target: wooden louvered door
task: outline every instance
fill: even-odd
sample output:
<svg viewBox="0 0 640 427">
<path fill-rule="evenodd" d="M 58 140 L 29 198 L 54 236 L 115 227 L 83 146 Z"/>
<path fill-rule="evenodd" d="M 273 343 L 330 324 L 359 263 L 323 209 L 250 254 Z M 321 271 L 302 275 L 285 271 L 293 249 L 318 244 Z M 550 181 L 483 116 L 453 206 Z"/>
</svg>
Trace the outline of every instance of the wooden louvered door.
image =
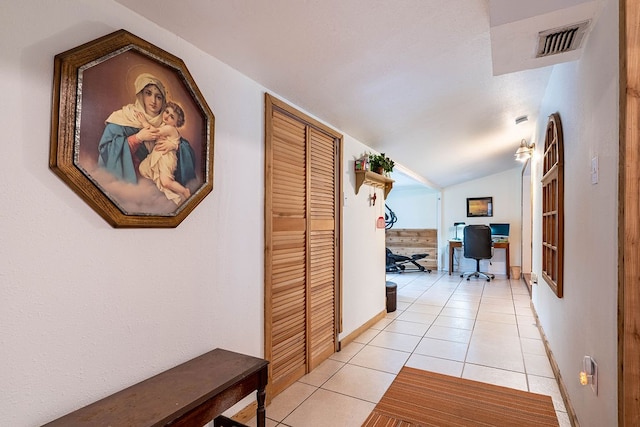
<svg viewBox="0 0 640 427">
<path fill-rule="evenodd" d="M 339 280 L 340 276 L 339 235 L 340 206 L 337 200 L 340 193 L 339 179 L 340 149 L 341 136 L 266 94 L 265 148 L 265 356 L 270 362 L 269 399 L 276 395 L 334 353 L 336 349 L 339 320 Z"/>
<path fill-rule="evenodd" d="M 309 239 L 310 268 L 308 293 L 310 322 L 308 344 L 310 358 L 308 362 L 309 370 L 313 369 L 321 362 L 334 353 L 337 336 L 336 319 L 334 307 L 336 299 L 336 240 L 336 196 L 337 192 L 336 171 L 337 160 L 335 138 L 310 128 L 308 133 L 310 144 L 310 196 L 308 225 L 310 230 Z"/>
<path fill-rule="evenodd" d="M 271 224 L 270 247 L 268 242 L 265 257 L 266 271 L 270 270 L 270 276 L 265 277 L 266 284 L 265 295 L 267 302 L 270 296 L 270 306 L 265 305 L 265 315 L 271 310 L 270 326 L 265 318 L 265 327 L 271 326 L 265 341 L 270 348 L 265 349 L 265 357 L 270 361 L 271 391 L 275 394 L 306 373 L 306 322 L 307 312 L 306 289 L 307 264 L 306 213 L 306 130 L 304 125 L 278 111 L 274 111 L 272 119 L 273 129 L 271 144 L 271 189 L 266 190 L 267 207 L 270 198 L 270 212 L 266 212 L 266 221 Z"/>
</svg>

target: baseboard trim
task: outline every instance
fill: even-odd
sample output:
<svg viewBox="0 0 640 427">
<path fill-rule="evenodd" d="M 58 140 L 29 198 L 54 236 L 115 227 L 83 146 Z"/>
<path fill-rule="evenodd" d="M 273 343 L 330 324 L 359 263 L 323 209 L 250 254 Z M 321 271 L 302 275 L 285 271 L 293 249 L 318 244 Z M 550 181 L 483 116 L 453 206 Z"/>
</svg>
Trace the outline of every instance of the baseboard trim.
<svg viewBox="0 0 640 427">
<path fill-rule="evenodd" d="M 256 417 L 257 407 L 257 402 L 252 402 L 233 416 L 231 419 L 238 422 L 242 424 L 247 424 L 252 418 Z"/>
<path fill-rule="evenodd" d="M 562 378 L 559 367 L 551 350 L 547 338 L 541 325 L 535 307 L 531 301 L 530 304 L 536 323 L 536 325 L 539 331 L 549 360 L 555 377 L 558 384 L 563 401 L 572 427 L 579 427 L 579 423 L 574 409 L 571 404 L 566 386 Z"/>
<path fill-rule="evenodd" d="M 364 324 L 338 342 L 338 352 L 345 346 L 352 342 L 360 335 L 386 316 L 386 309 L 376 315 Z M 233 416 L 232 419 L 243 424 L 247 423 L 256 416 L 257 402 L 252 402 Z"/>
<path fill-rule="evenodd" d="M 385 309 L 376 315 L 368 321 L 348 335 L 339 341 L 338 346 L 338 351 L 339 351 L 353 341 L 364 332 L 369 329 L 375 324 L 385 317 L 387 313 Z"/>
</svg>

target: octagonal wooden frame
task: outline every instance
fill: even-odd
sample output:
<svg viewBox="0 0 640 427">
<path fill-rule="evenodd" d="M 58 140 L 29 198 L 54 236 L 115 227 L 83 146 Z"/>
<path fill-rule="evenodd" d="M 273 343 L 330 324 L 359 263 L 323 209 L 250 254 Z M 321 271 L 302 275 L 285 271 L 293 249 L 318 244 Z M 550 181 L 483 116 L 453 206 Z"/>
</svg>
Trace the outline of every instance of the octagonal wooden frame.
<svg viewBox="0 0 640 427">
<path fill-rule="evenodd" d="M 62 53 L 55 56 L 49 166 L 66 184 L 111 225 L 118 228 L 176 228 L 213 189 L 214 155 L 214 128 L 215 118 L 183 61 L 175 56 L 124 30 L 120 30 Z M 127 77 L 129 85 L 119 79 L 120 85 L 115 84 L 116 79 L 110 80 L 111 75 L 130 76 L 150 70 L 163 74 L 173 85 L 173 94 L 182 94 L 182 100 L 189 112 L 185 123 L 190 123 L 191 141 L 187 141 L 192 153 L 195 178 L 190 181 L 191 195 L 173 209 L 169 207 L 167 198 L 149 182 L 120 184 L 119 180 L 104 172 L 98 165 L 97 138 L 87 137 L 100 126 L 104 129 L 106 116 L 97 116 L 99 110 L 106 108 L 100 97 L 108 98 L 114 106 L 118 99 L 111 92 L 130 91 L 130 102 L 135 96 L 131 78 Z M 151 201 L 134 195 L 139 186 L 148 192 L 156 191 Z M 149 209 L 143 205 L 147 202 L 162 203 L 165 210 Z M 114 188 L 117 183 L 120 193 L 111 191 L 110 186 Z M 167 86 L 167 100 L 170 92 Z M 125 105 L 124 99 L 119 105 Z"/>
</svg>

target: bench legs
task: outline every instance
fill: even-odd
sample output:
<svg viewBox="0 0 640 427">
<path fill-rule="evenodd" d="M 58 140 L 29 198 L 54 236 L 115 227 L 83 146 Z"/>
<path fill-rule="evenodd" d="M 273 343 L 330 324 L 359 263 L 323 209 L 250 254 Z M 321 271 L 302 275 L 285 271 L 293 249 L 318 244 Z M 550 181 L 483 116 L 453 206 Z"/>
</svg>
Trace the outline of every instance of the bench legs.
<svg viewBox="0 0 640 427">
<path fill-rule="evenodd" d="M 260 384 L 259 388 L 257 392 L 257 408 L 256 412 L 257 422 L 257 427 L 265 427 L 266 420 L 265 401 L 266 394 L 265 385 Z M 214 419 L 214 427 L 247 427 L 246 425 L 225 416 L 221 415 Z"/>
<path fill-rule="evenodd" d="M 214 427 L 247 427 L 247 426 L 229 418 L 222 415 L 220 415 L 214 419 Z"/>
<path fill-rule="evenodd" d="M 257 392 L 257 409 L 256 413 L 257 417 L 257 427 L 265 427 L 265 420 L 266 416 L 265 407 L 265 401 L 266 393 L 265 386 L 261 385 Z"/>
</svg>

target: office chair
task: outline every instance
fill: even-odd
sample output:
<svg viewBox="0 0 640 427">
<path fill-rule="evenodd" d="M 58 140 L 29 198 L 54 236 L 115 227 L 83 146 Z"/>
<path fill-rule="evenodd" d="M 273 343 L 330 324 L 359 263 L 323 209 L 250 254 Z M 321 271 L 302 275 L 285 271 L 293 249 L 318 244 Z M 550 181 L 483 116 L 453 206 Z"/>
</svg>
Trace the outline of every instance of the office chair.
<svg viewBox="0 0 640 427">
<path fill-rule="evenodd" d="M 472 276 L 480 278 L 482 275 L 488 282 L 496 276 L 492 274 L 480 272 L 480 259 L 492 259 L 493 246 L 490 227 L 486 225 L 469 225 L 464 228 L 463 235 L 464 258 L 476 259 L 476 270 L 472 272 L 464 272 L 459 277 L 466 277 L 468 281 Z"/>
</svg>

